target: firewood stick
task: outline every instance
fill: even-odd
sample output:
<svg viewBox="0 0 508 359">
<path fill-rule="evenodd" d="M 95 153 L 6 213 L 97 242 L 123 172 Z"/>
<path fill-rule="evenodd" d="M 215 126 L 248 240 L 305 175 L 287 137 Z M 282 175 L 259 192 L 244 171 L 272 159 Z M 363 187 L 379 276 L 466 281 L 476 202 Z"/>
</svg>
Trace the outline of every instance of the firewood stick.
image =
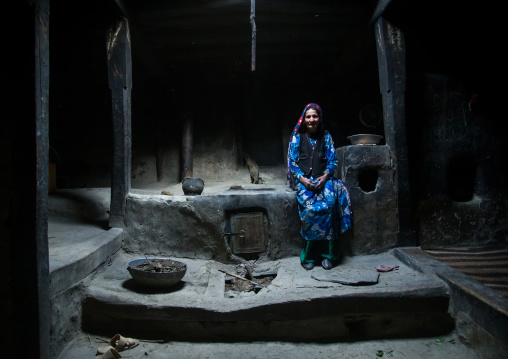
<svg viewBox="0 0 508 359">
<path fill-rule="evenodd" d="M 247 265 L 245 267 L 247 271 L 247 273 L 250 279 L 252 280 L 254 279 L 251 268 Z"/>
<path fill-rule="evenodd" d="M 259 285 L 259 284 L 248 279 L 238 275 L 219 269 L 219 271 L 220 271 L 224 273 L 232 276 L 242 280 L 247 281 L 255 285 Z"/>
<path fill-rule="evenodd" d="M 163 340 L 145 340 L 141 339 L 138 341 L 142 342 L 155 343 L 162 343 L 165 341 Z"/>
<path fill-rule="evenodd" d="M 139 339 L 140 342 L 157 343 L 162 343 L 165 341 L 163 340 L 151 340 Z M 96 339 L 102 341 L 106 343 L 109 343 L 109 340 L 104 339 L 96 337 Z"/>
</svg>

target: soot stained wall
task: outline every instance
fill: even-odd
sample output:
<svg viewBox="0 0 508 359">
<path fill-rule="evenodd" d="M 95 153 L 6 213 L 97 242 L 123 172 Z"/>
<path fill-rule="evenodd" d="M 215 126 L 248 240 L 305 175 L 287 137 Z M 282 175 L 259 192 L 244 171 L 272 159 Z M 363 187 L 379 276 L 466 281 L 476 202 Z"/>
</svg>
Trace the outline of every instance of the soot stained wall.
<svg viewBox="0 0 508 359">
<path fill-rule="evenodd" d="M 383 135 L 382 124 L 376 128 L 366 128 L 359 122 L 359 111 L 369 103 L 380 107 L 380 100 L 373 30 L 364 45 L 362 60 L 348 63 L 340 67 L 326 64 L 321 67 L 301 65 L 280 65 L 266 57 L 259 59 L 256 72 L 250 72 L 247 67 L 237 68 L 214 63 L 189 64 L 169 73 L 167 77 L 159 77 L 139 59 L 139 49 L 133 44 L 132 133 L 132 186 L 139 187 L 157 181 L 156 156 L 162 158 L 161 181 L 170 185 L 180 180 L 182 126 L 186 116 L 192 118 L 194 131 L 194 174 L 203 178 L 227 177 L 243 166 L 242 151 L 249 152 L 260 166 L 283 166 L 286 160 L 287 140 L 304 106 L 309 102 L 317 102 L 323 107 L 326 126 L 333 136 L 337 147 L 349 144 L 346 136 L 367 131 Z M 110 10 L 101 20 L 100 26 L 87 20 L 86 12 L 72 18 L 65 15 L 65 8 L 59 5 L 52 13 L 51 102 L 50 140 L 52 161 L 57 164 L 57 188 L 109 186 L 112 155 L 111 106 L 107 75 L 105 31 L 118 13 Z"/>
<path fill-rule="evenodd" d="M 415 227 L 422 247 L 495 243 L 506 243 L 508 236 L 507 207 L 504 200 L 508 191 L 507 184 L 506 157 L 508 153 L 506 143 L 507 137 L 503 121 L 502 94 L 497 90 L 498 72 L 502 65 L 496 53 L 501 32 L 501 20 L 486 6 L 470 8 L 454 2 L 441 6 L 431 1 L 425 9 L 411 10 L 400 3 L 393 13 L 388 12 L 386 16 L 398 13 L 392 20 L 405 31 L 407 52 L 406 118 L 410 180 L 415 217 Z"/>
<path fill-rule="evenodd" d="M 506 134 L 503 130 L 501 96 L 495 91 L 500 63 L 495 48 L 500 22 L 481 9 L 446 8 L 430 5 L 416 12 L 400 2 L 384 15 L 404 30 L 407 53 L 406 121 L 411 194 L 419 243 L 428 246 L 451 243 L 482 242 L 505 240 L 507 228 L 506 206 L 501 200 L 506 194 Z M 383 134 L 383 125 L 369 129 L 359 122 L 359 112 L 367 104 L 381 105 L 373 29 L 367 29 L 360 50 L 347 49 L 350 61 L 320 66 L 306 66 L 302 60 L 295 66 L 272 63 L 269 56 L 260 57 L 255 74 L 240 68 L 213 63 L 189 64 L 169 73 L 169 77 L 161 77 L 139 60 L 139 49 L 133 45 L 132 131 L 133 135 L 132 183 L 135 188 L 157 181 L 156 157 L 162 155 L 162 183 L 179 183 L 181 160 L 180 155 L 182 126 L 185 115 L 194 120 L 194 173 L 200 177 L 229 176 L 243 166 L 241 153 L 245 149 L 261 165 L 273 166 L 284 165 L 288 137 L 304 105 L 310 101 L 322 104 L 326 126 L 333 136 L 337 147 L 350 145 L 347 136 L 359 133 Z M 53 6 L 51 19 L 50 158 L 57 163 L 57 188 L 109 186 L 112 157 L 111 114 L 105 51 L 105 31 L 119 13 L 113 9 L 106 10 L 100 1 L 71 18 L 63 5 Z M 94 22 L 89 21 L 94 12 L 104 16 Z"/>
</svg>

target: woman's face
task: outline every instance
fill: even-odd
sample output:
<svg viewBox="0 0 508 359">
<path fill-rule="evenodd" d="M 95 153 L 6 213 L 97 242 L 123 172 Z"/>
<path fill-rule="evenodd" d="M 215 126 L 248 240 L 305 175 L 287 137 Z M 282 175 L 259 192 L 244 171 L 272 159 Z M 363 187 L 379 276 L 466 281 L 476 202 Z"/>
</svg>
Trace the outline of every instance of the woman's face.
<svg viewBox="0 0 508 359">
<path fill-rule="evenodd" d="M 314 109 L 310 109 L 306 111 L 304 120 L 308 131 L 310 133 L 316 133 L 318 129 L 319 119 L 320 121 L 319 116 L 316 110 Z"/>
</svg>

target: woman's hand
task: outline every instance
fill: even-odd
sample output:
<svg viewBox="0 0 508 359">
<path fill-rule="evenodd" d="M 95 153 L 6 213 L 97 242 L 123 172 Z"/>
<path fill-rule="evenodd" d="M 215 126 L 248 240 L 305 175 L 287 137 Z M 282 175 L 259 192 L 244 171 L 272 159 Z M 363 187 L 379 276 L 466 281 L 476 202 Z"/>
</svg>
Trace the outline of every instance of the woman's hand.
<svg viewBox="0 0 508 359">
<path fill-rule="evenodd" d="M 315 182 L 315 184 L 314 189 L 318 191 L 322 190 L 324 187 L 328 178 L 328 176 L 329 175 L 325 174 L 324 175 L 318 178 Z"/>
<path fill-rule="evenodd" d="M 314 181 L 310 180 L 310 179 L 303 176 L 300 177 L 300 183 L 302 183 L 306 189 L 313 191 L 319 191 L 323 189 L 328 178 L 328 174 L 324 174 L 324 175 L 320 177 Z"/>
<path fill-rule="evenodd" d="M 306 189 L 310 190 L 314 190 L 314 185 L 312 181 L 310 179 L 303 176 L 302 177 L 301 175 L 299 180 Z"/>
</svg>

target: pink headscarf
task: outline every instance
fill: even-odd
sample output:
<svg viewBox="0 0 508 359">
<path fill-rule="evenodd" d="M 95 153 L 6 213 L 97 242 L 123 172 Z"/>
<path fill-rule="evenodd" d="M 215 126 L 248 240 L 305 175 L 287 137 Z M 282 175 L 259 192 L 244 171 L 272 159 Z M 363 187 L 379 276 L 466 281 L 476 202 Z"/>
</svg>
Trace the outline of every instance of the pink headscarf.
<svg viewBox="0 0 508 359">
<path fill-rule="evenodd" d="M 309 107 L 311 107 L 315 108 L 319 111 L 320 115 L 320 119 L 322 122 L 322 110 L 320 106 L 318 104 L 314 103 L 308 103 L 305 107 L 303 111 L 290 136 L 288 149 L 287 162 L 288 169 L 287 174 L 287 180 L 291 189 L 294 190 L 296 185 L 295 180 L 292 175 L 290 171 L 289 159 L 290 151 L 290 145 L 293 137 L 299 129 L 304 118 L 305 114 L 305 113 Z"/>
</svg>

